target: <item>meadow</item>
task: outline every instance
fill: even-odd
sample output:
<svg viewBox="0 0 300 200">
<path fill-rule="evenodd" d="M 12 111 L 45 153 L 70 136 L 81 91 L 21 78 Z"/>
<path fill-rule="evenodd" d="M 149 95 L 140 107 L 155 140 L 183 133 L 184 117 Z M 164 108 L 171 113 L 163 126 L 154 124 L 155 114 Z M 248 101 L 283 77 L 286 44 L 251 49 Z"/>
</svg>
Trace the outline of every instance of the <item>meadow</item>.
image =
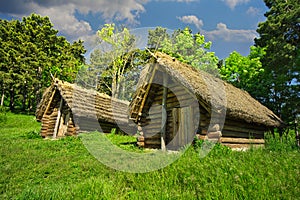
<svg viewBox="0 0 300 200">
<path fill-rule="evenodd" d="M 105 166 L 89 153 L 83 144 L 81 137 L 68 137 L 56 140 L 47 140 L 39 137 L 40 123 L 36 122 L 34 116 L 8 113 L 1 115 L 0 130 L 0 199 L 140 199 L 266 199 L 300 199 L 300 151 L 293 146 L 292 139 L 287 138 L 283 139 L 276 137 L 268 137 L 266 149 L 253 149 L 243 152 L 233 151 L 221 145 L 216 145 L 212 151 L 204 158 L 199 157 L 199 142 L 194 146 L 189 147 L 181 157 L 169 166 L 155 171 L 144 173 L 128 173 L 115 170 Z M 111 134 L 107 137 L 115 144 L 129 151 L 144 152 L 132 143 L 133 137 Z"/>
</svg>

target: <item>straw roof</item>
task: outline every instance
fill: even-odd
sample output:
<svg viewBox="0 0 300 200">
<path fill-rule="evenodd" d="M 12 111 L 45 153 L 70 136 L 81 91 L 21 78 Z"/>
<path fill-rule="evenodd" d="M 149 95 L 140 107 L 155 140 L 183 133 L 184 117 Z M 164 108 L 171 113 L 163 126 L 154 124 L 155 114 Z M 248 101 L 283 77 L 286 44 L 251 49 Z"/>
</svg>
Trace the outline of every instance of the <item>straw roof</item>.
<svg viewBox="0 0 300 200">
<path fill-rule="evenodd" d="M 226 108 L 226 117 L 238 120 L 246 121 L 248 123 L 256 124 L 268 127 L 278 127 L 282 125 L 282 120 L 266 107 L 250 96 L 247 92 L 237 88 L 230 84 L 203 71 L 196 70 L 190 66 L 179 61 L 161 52 L 158 52 L 152 55 L 155 59 L 154 63 L 158 63 L 161 68 L 168 73 L 171 77 L 175 79 L 184 86 L 191 92 L 196 95 L 197 99 L 205 103 L 213 110 L 218 111 L 218 109 Z M 144 82 L 148 82 L 150 80 L 143 80 Z"/>
<path fill-rule="evenodd" d="M 99 121 L 111 123 L 115 124 L 118 123 L 124 124 L 128 124 L 128 115 L 127 113 L 129 102 L 113 98 L 105 94 L 97 92 L 91 89 L 86 89 L 79 86 L 75 84 L 72 84 L 56 79 L 49 88 L 47 88 L 39 105 L 36 111 L 36 117 L 38 121 L 41 121 L 47 106 L 54 91 L 58 91 L 61 96 L 65 102 L 72 111 L 73 115 L 77 117 L 92 118 L 96 119 Z"/>
</svg>

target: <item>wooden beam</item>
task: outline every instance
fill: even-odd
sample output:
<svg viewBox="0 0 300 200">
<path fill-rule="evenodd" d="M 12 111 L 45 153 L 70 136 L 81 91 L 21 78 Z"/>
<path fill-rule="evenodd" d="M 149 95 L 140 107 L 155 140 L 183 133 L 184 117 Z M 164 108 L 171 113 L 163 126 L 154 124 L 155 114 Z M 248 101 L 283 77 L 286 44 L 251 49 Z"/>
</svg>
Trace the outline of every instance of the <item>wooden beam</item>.
<svg viewBox="0 0 300 200">
<path fill-rule="evenodd" d="M 234 138 L 222 137 L 221 139 L 221 143 L 225 143 L 238 144 L 263 144 L 265 143 L 264 139 L 255 139 L 239 138 Z"/>
<path fill-rule="evenodd" d="M 147 86 L 146 91 L 145 89 L 145 94 L 143 96 L 142 102 L 138 110 L 137 114 L 137 118 L 138 118 L 140 113 L 142 112 L 144 105 L 146 101 L 146 98 L 150 90 L 152 81 L 153 81 L 157 68 L 157 66 L 156 64 L 153 70 L 152 69 L 152 74 Z M 140 89 L 142 89 L 141 87 Z"/>
<path fill-rule="evenodd" d="M 58 129 L 60 124 L 61 112 L 62 107 L 63 103 L 63 99 L 61 95 L 60 105 L 59 106 L 58 113 L 55 126 L 53 134 L 53 138 L 56 138 L 57 136 Z"/>
<path fill-rule="evenodd" d="M 166 150 L 165 137 L 166 139 L 166 132 L 167 114 L 167 100 L 168 90 L 167 85 L 168 81 L 168 77 L 166 73 L 167 72 L 163 72 L 163 90 L 162 107 L 162 113 L 161 130 L 161 150 L 164 151 Z"/>
<path fill-rule="evenodd" d="M 43 114 L 42 118 L 45 116 L 49 109 L 51 104 L 56 92 L 57 88 L 55 85 L 51 96 L 46 108 L 44 113 Z"/>
<path fill-rule="evenodd" d="M 255 148 L 263 148 L 264 146 L 264 144 L 237 144 L 223 143 L 222 145 L 229 147 L 233 149 L 248 149 L 252 147 Z"/>
</svg>

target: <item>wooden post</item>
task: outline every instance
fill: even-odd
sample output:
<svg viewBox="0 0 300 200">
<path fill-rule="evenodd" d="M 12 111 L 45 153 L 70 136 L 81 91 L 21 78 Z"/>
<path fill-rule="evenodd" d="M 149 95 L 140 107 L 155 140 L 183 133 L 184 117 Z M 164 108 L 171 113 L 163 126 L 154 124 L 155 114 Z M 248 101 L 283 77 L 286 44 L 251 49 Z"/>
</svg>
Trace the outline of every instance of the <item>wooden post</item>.
<svg viewBox="0 0 300 200">
<path fill-rule="evenodd" d="M 162 116 L 161 133 L 161 150 L 164 151 L 166 150 L 165 138 L 166 134 L 167 115 L 166 110 L 167 112 L 167 98 L 168 88 L 167 90 L 168 77 L 166 73 L 167 72 L 163 72 L 163 90 L 162 107 Z"/>
<path fill-rule="evenodd" d="M 58 129 L 60 124 L 61 112 L 63 102 L 63 98 L 61 97 L 60 105 L 58 111 L 58 113 L 55 126 L 53 136 L 53 138 L 56 138 L 57 136 Z"/>
</svg>

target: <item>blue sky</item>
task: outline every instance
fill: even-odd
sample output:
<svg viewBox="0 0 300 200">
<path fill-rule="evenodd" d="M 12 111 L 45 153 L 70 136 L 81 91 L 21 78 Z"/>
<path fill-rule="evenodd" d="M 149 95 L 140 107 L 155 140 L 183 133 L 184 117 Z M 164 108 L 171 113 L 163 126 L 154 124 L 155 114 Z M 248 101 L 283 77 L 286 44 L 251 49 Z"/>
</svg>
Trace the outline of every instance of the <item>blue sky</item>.
<svg viewBox="0 0 300 200">
<path fill-rule="evenodd" d="M 199 32 L 205 35 L 206 39 L 213 42 L 211 51 L 214 51 L 219 58 L 225 58 L 234 50 L 244 55 L 249 54 L 249 47 L 253 44 L 253 40 L 257 35 L 256 31 L 258 23 L 265 20 L 264 14 L 267 10 L 263 0 L 86 0 L 82 1 L 78 0 L 51 0 L 47 1 L 41 0 L 2 0 L 0 3 L 0 18 L 5 19 L 20 18 L 34 12 L 38 14 L 49 16 L 56 29 L 70 41 L 80 39 L 84 40 L 87 48 L 93 43 L 96 31 L 106 23 L 124 24 L 131 29 L 161 26 L 172 30 L 188 26 L 192 29 L 194 33 Z"/>
</svg>

